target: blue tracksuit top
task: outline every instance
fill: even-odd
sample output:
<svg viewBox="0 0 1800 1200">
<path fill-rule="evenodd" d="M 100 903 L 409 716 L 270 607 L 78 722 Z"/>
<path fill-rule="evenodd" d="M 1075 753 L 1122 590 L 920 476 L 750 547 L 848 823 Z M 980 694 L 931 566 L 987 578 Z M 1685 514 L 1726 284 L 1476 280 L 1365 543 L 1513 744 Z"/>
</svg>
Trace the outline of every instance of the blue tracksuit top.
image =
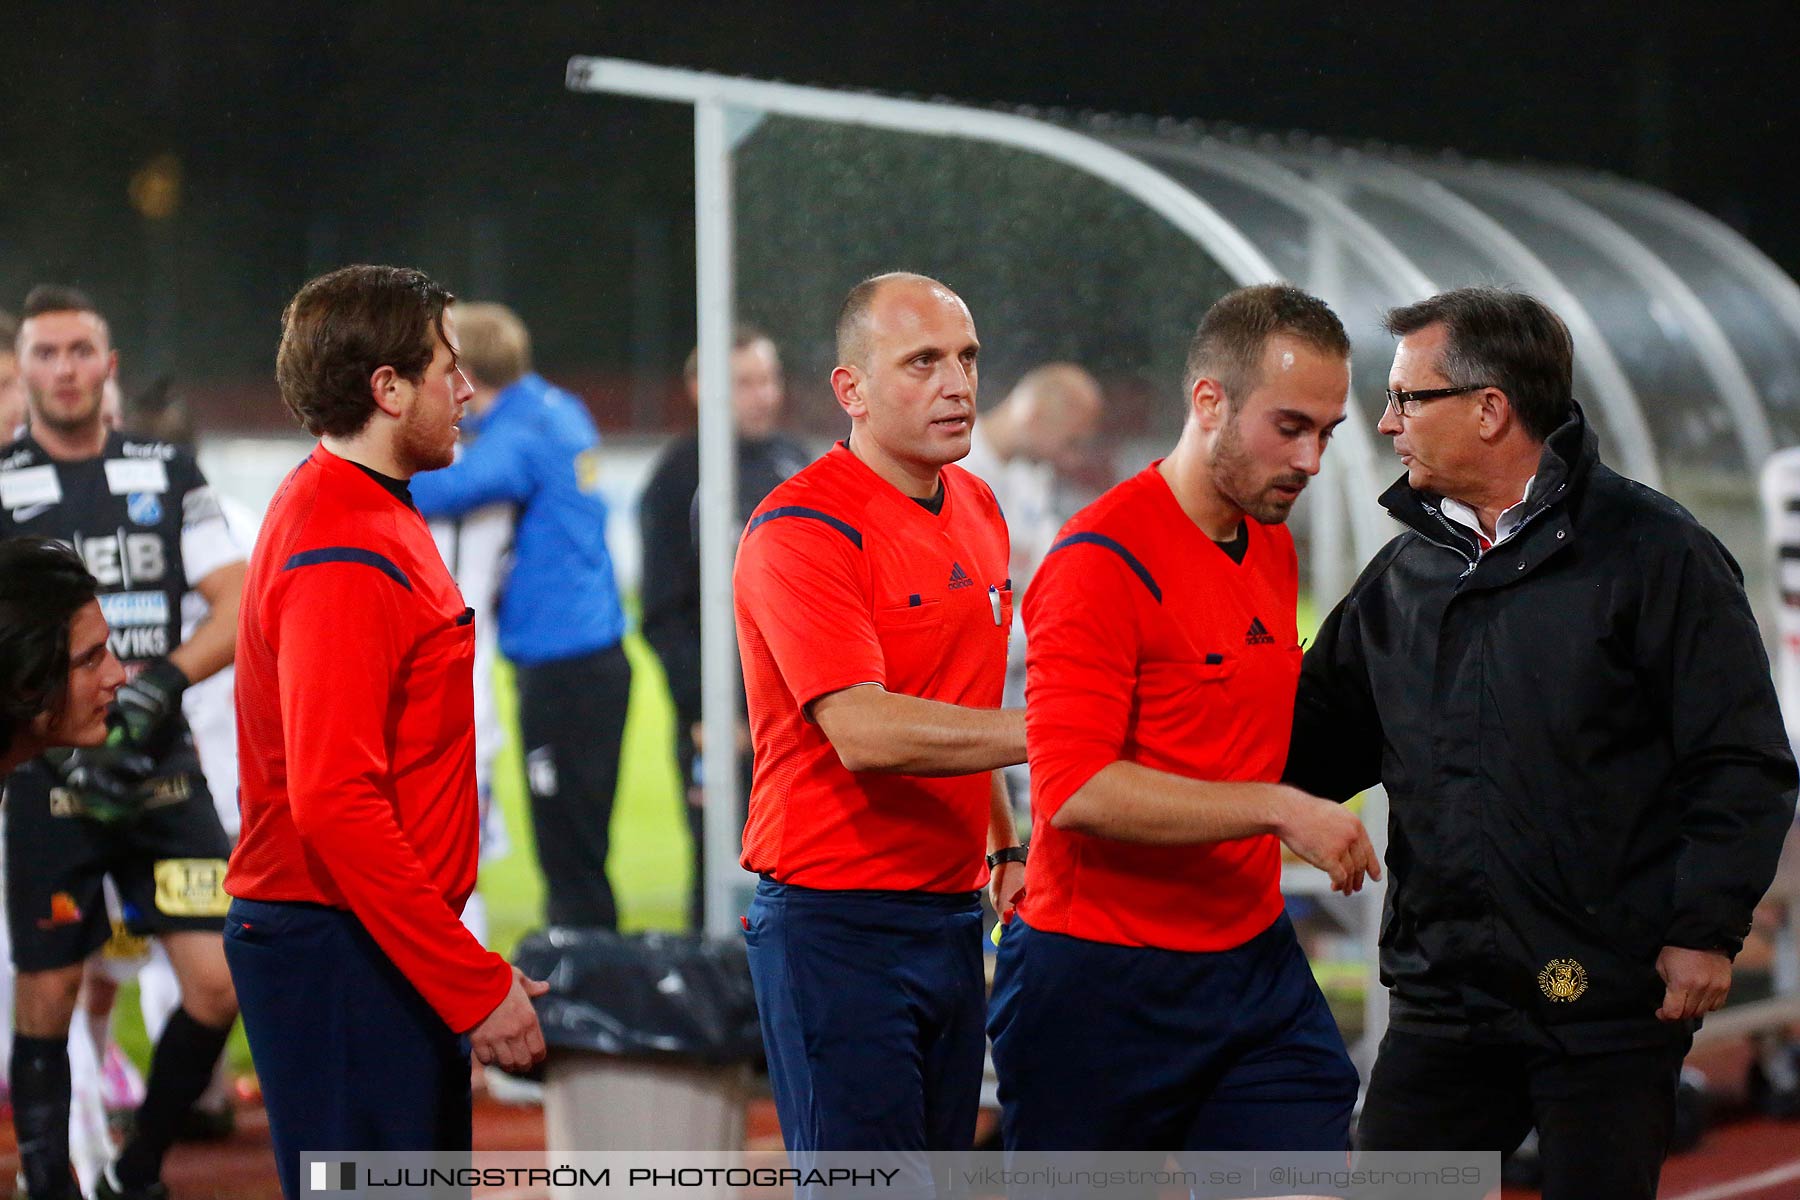
<svg viewBox="0 0 1800 1200">
<path fill-rule="evenodd" d="M 625 624 L 605 535 L 607 507 L 599 491 L 599 434 L 581 401 L 530 372 L 500 391 L 486 413 L 463 418 L 473 435 L 459 460 L 449 467 L 416 475 L 409 481 L 415 506 L 427 518 L 457 516 L 489 503 L 504 502 L 517 506 L 512 561 L 497 604 L 500 651 L 515 664 L 529 666 L 588 654 L 620 642 Z"/>
</svg>

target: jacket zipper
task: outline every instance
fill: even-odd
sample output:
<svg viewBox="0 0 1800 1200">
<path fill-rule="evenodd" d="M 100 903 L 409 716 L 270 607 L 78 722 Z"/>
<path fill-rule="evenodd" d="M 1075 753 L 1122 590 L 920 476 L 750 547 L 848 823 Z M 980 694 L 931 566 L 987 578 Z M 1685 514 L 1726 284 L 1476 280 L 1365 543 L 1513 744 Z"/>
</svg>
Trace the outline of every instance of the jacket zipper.
<svg viewBox="0 0 1800 1200">
<path fill-rule="evenodd" d="M 1479 558 L 1471 559 L 1460 547 L 1433 539 L 1415 527 L 1415 531 L 1432 544 L 1452 551 L 1465 559 L 1466 567 L 1459 579 L 1459 583 L 1473 573 L 1478 564 Z M 1544 504 L 1533 510 L 1523 518 L 1510 536 L 1516 538 L 1525 530 L 1528 525 L 1550 509 L 1550 505 Z M 1437 508 L 1427 509 L 1445 529 L 1455 535 L 1457 531 Z"/>
<path fill-rule="evenodd" d="M 1465 559 L 1466 566 L 1458 580 L 1458 584 L 1472 574 L 1477 565 L 1477 559 L 1471 558 L 1460 546 L 1435 540 L 1419 530 L 1421 536 L 1434 545 L 1450 550 Z M 1440 511 L 1434 508 L 1427 509 L 1447 531 L 1456 537 L 1456 531 L 1448 520 L 1442 516 Z"/>
</svg>

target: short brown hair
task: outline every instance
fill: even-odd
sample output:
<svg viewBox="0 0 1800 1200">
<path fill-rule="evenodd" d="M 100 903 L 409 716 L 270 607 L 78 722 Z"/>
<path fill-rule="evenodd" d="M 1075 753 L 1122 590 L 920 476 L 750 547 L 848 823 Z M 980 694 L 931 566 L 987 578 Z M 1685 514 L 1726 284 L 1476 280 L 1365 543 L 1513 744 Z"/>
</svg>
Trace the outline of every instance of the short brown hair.
<svg viewBox="0 0 1800 1200">
<path fill-rule="evenodd" d="M 10 313 L 4 310 L 0 310 L 0 353 L 14 353 L 19 327 L 19 321 Z"/>
<path fill-rule="evenodd" d="M 1490 287 L 1468 287 L 1448 291 L 1388 312 L 1385 323 L 1389 333 L 1401 338 L 1442 322 L 1446 331 L 1442 360 L 1436 367 L 1452 386 L 1491 386 L 1503 391 L 1528 434 L 1540 443 L 1571 417 L 1573 352 L 1571 337 L 1562 319 L 1546 305 L 1528 294 Z"/>
<path fill-rule="evenodd" d="M 97 306 L 85 292 L 70 286 L 55 284 L 40 284 L 33 287 L 25 299 L 22 312 L 25 320 L 50 312 L 82 312 L 100 315 Z"/>
<path fill-rule="evenodd" d="M 375 370 L 386 365 L 411 382 L 420 381 L 444 335 L 443 311 L 455 299 L 450 292 L 416 269 L 354 264 L 312 279 L 298 291 L 283 313 L 283 331 L 277 357 L 276 378 L 284 402 L 306 431 L 315 436 L 351 437 L 366 427 L 375 410 L 369 382 Z"/>
<path fill-rule="evenodd" d="M 1233 408 L 1259 385 L 1263 354 L 1270 337 L 1289 335 L 1319 351 L 1348 359 L 1352 345 L 1339 319 L 1322 300 L 1287 284 L 1260 284 L 1233 290 L 1213 304 L 1201 321 L 1187 351 L 1183 391 L 1190 394 L 1201 377 L 1216 379 Z"/>
<path fill-rule="evenodd" d="M 507 387 L 532 369 L 530 335 L 523 321 L 512 309 L 499 303 L 458 301 L 454 308 L 460 362 L 481 384 L 498 389 Z"/>
<path fill-rule="evenodd" d="M 92 315 L 98 322 L 110 347 L 110 326 L 90 295 L 72 286 L 56 284 L 40 284 L 33 287 L 24 300 L 19 325 L 14 328 L 14 343 L 24 321 L 49 313 L 72 312 Z"/>
</svg>

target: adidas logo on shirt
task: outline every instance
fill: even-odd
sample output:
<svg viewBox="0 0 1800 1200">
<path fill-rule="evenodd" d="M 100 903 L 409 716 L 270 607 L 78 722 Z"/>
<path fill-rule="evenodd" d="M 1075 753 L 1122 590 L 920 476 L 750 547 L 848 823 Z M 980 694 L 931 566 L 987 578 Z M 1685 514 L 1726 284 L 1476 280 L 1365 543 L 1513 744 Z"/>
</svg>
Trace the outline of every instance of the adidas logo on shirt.
<svg viewBox="0 0 1800 1200">
<path fill-rule="evenodd" d="M 961 566 L 959 562 L 954 562 L 949 578 L 948 585 L 949 590 L 955 590 L 972 586 L 974 582 Z"/>
<path fill-rule="evenodd" d="M 1255 645 L 1274 644 L 1275 638 L 1267 630 L 1259 618 L 1253 618 L 1245 637 L 1245 645 Z"/>
</svg>

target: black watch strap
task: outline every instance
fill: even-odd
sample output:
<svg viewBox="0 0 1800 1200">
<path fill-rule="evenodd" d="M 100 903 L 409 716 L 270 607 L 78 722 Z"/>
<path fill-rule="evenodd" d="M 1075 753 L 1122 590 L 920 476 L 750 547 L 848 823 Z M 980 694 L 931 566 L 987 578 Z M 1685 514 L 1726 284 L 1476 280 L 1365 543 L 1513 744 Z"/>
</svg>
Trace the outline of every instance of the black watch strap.
<svg viewBox="0 0 1800 1200">
<path fill-rule="evenodd" d="M 990 870 L 1004 863 L 1023 863 L 1027 861 L 1028 849 L 1027 845 L 1022 844 L 1003 848 L 986 856 L 986 861 Z"/>
</svg>

